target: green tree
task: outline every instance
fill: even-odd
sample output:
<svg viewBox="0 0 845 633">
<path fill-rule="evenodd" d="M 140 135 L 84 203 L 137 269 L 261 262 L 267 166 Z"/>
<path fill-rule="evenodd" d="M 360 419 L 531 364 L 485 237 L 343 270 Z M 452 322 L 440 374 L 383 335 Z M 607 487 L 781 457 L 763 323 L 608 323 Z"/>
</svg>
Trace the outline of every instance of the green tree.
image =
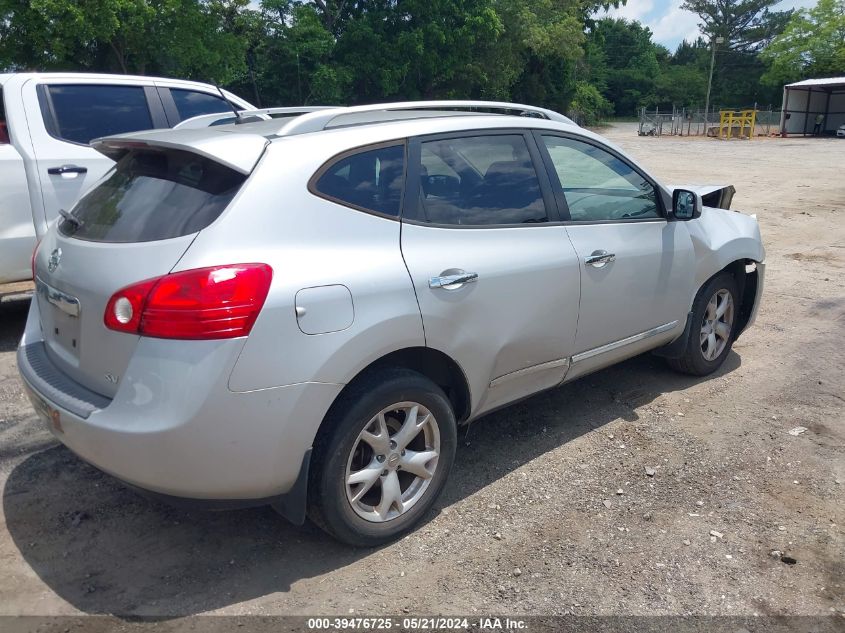
<svg viewBox="0 0 845 633">
<path fill-rule="evenodd" d="M 340 103 L 346 100 L 351 79 L 345 68 L 335 63 L 333 57 L 336 46 L 336 39 L 327 26 L 315 5 L 295 3 L 290 0 L 265 0 L 262 5 L 263 33 L 253 48 L 256 79 L 260 87 L 262 102 L 278 105 L 321 103 Z"/>
<path fill-rule="evenodd" d="M 588 4 L 575 0 L 496 0 L 495 8 L 506 28 L 497 49 L 505 52 L 505 56 L 496 55 L 490 58 L 490 62 L 507 68 L 505 76 L 512 79 L 511 98 L 516 101 L 540 104 L 559 110 L 565 110 L 574 94 L 576 79 L 576 64 L 582 57 L 585 40 L 584 25 Z"/>
<path fill-rule="evenodd" d="M 444 98 L 485 98 L 526 101 L 565 111 L 576 96 L 579 109 L 597 105 L 589 86 L 592 65 L 602 68 L 604 51 L 594 47 L 589 63 L 584 62 L 585 26 L 593 23 L 592 15 L 600 7 L 618 6 L 622 1 L 570 0 L 262 0 L 259 11 L 250 0 L 0 0 L 0 68 L 45 70 L 58 69 L 171 75 L 221 83 L 266 104 L 357 103 L 391 99 Z M 602 79 L 591 86 L 607 89 Z"/>
<path fill-rule="evenodd" d="M 604 98 L 613 103 L 616 116 L 633 116 L 640 106 L 647 105 L 653 101 L 654 93 L 660 70 L 658 59 L 659 50 L 651 40 L 651 31 L 637 22 L 630 22 L 623 19 L 606 18 L 596 22 L 588 36 L 588 50 L 595 49 L 601 50 L 601 63 L 596 62 L 599 58 L 594 52 L 591 56 L 594 64 L 591 70 L 592 74 L 589 78 L 593 84 L 607 86 L 603 92 Z"/>
<path fill-rule="evenodd" d="M 766 68 L 759 56 L 759 51 L 783 30 L 791 15 L 791 11 L 775 11 L 771 9 L 779 0 L 685 0 L 681 7 L 697 14 L 701 20 L 700 26 L 709 52 L 710 41 L 716 50 L 711 99 L 711 106 L 732 108 L 749 107 L 755 103 L 771 103 L 780 97 L 771 87 L 761 84 L 760 79 Z M 714 43 L 719 36 L 725 41 L 720 44 Z"/>
<path fill-rule="evenodd" d="M 780 0 L 684 0 L 681 7 L 698 15 L 701 20 L 700 28 L 708 41 L 718 37 L 724 38 L 727 47 L 734 50 L 758 50 L 764 46 L 783 29 L 790 16 L 792 11 L 772 11 L 771 7 L 778 4 Z"/>
<path fill-rule="evenodd" d="M 243 40 L 232 31 L 234 24 L 224 25 L 246 9 L 247 0 L 0 0 L 0 66 L 15 68 L 95 70 L 145 74 L 154 73 L 228 81 L 244 71 L 245 58 Z"/>
<path fill-rule="evenodd" d="M 769 65 L 768 71 L 763 75 L 763 80 L 770 84 L 779 85 L 791 81 L 809 77 L 830 76 L 840 74 L 845 70 L 845 0 L 819 0 L 816 6 L 808 10 L 801 10 L 793 14 L 783 33 L 777 36 L 761 54 L 761 58 Z"/>
<path fill-rule="evenodd" d="M 706 73 L 694 64 L 682 65 L 670 63 L 662 67 L 654 88 L 654 99 L 651 105 L 662 108 L 681 107 L 693 107 L 703 105 L 705 98 L 707 79 Z"/>
<path fill-rule="evenodd" d="M 613 110 L 613 105 L 606 100 L 594 86 L 584 81 L 581 81 L 576 84 L 573 98 L 569 110 L 570 113 L 580 125 L 594 125 L 604 120 L 612 114 Z"/>
<path fill-rule="evenodd" d="M 388 0 L 364 3 L 369 8 L 351 16 L 338 40 L 337 59 L 354 73 L 353 92 L 355 100 L 368 101 L 389 98 L 428 98 L 465 97 L 477 95 L 488 80 L 488 60 L 495 55 L 495 45 L 503 30 L 502 23 L 489 0 L 409 0 L 396 4 Z"/>
</svg>

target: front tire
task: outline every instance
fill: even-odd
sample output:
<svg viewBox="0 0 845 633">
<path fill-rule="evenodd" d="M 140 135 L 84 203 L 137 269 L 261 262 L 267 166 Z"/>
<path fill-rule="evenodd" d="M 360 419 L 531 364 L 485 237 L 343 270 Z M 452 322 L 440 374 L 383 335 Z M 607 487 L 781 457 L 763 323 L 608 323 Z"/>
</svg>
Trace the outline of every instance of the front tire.
<svg viewBox="0 0 845 633">
<path fill-rule="evenodd" d="M 717 370 L 722 364 L 729 353 L 735 339 L 737 318 L 739 310 L 737 281 L 730 274 L 721 273 L 710 280 L 699 292 L 693 304 L 691 322 L 692 327 L 684 354 L 680 358 L 667 359 L 670 366 L 679 372 L 699 376 L 707 375 Z"/>
<path fill-rule="evenodd" d="M 456 421 L 450 402 L 441 389 L 426 377 L 410 370 L 394 369 L 373 373 L 355 386 L 334 405 L 327 418 L 324 433 L 317 440 L 309 490 L 309 516 L 312 521 L 339 540 L 355 546 L 377 546 L 391 541 L 413 529 L 425 515 L 442 491 L 453 462 L 456 446 Z"/>
</svg>

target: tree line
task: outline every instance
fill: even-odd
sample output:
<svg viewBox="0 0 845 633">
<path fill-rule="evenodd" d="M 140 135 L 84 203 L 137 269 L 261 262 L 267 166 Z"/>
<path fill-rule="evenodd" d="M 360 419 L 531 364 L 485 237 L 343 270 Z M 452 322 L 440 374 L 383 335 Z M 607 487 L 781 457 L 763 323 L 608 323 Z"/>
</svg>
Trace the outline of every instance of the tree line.
<svg viewBox="0 0 845 633">
<path fill-rule="evenodd" d="M 639 107 L 703 106 L 715 37 L 724 38 L 716 47 L 711 103 L 732 107 L 780 102 L 783 81 L 845 73 L 845 0 L 820 0 L 812 10 L 774 11 L 777 0 L 685 0 L 682 7 L 699 15 L 702 37 L 672 50 L 654 42 L 651 31 L 639 23 L 599 16 L 621 1 L 579 0 L 264 0 L 259 3 L 248 0 L 0 0 L 0 70 L 68 70 L 146 74 L 196 79 L 224 86 L 261 105 L 350 104 L 389 100 L 452 98 L 492 99 L 525 102 L 575 114 L 588 123 L 608 116 L 633 116 Z"/>
</svg>

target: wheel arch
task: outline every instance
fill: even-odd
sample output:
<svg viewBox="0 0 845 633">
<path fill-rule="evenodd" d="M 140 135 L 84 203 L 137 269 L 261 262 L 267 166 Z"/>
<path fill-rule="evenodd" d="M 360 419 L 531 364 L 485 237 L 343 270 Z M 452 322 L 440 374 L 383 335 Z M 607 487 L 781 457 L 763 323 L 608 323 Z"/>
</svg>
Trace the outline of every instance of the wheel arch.
<svg viewBox="0 0 845 633">
<path fill-rule="evenodd" d="M 759 274 L 758 262 L 752 259 L 741 259 L 730 263 L 716 274 L 727 272 L 733 276 L 738 286 L 739 311 L 737 317 L 736 332 L 734 339 L 738 338 L 748 325 L 756 308 L 755 302 L 759 300 L 758 294 Z"/>
<path fill-rule="evenodd" d="M 339 400 L 369 374 L 382 369 L 391 368 L 402 368 L 414 371 L 430 379 L 442 389 L 452 404 L 456 419 L 460 422 L 465 420 L 469 417 L 471 405 L 471 395 L 468 381 L 463 371 L 456 361 L 442 351 L 429 347 L 415 346 L 400 349 L 384 354 L 360 370 L 347 384 L 335 400 Z"/>
<path fill-rule="evenodd" d="M 738 288 L 739 310 L 734 341 L 738 338 L 750 322 L 755 312 L 756 304 L 759 300 L 758 287 L 760 283 L 760 277 L 757 260 L 747 258 L 741 258 L 730 262 L 709 276 L 697 285 L 695 292 L 690 302 L 690 310 L 687 314 L 686 326 L 682 334 L 672 342 L 653 351 L 656 355 L 668 358 L 677 358 L 682 356 L 687 347 L 687 342 L 692 330 L 692 306 L 702 290 L 712 279 L 724 273 L 730 274 L 736 282 Z"/>
<path fill-rule="evenodd" d="M 383 355 L 362 368 L 344 387 L 333 400 L 315 433 L 312 445 L 304 456 L 300 474 L 290 493 L 278 497 L 272 505 L 281 514 L 296 524 L 301 524 L 305 517 L 309 491 L 315 476 L 312 466 L 314 455 L 322 450 L 332 426 L 338 418 L 334 414 L 339 404 L 359 387 L 362 382 L 375 372 L 387 369 L 405 369 L 414 371 L 428 378 L 441 387 L 452 405 L 457 423 L 468 420 L 471 410 L 471 395 L 469 384 L 463 371 L 456 361 L 441 351 L 425 346 L 412 346 L 392 351 Z"/>
<path fill-rule="evenodd" d="M 336 405 L 357 389 L 359 384 L 375 372 L 386 369 L 405 369 L 414 371 L 430 379 L 442 389 L 452 405 L 456 419 L 459 423 L 468 419 L 471 409 L 471 394 L 468 381 L 461 367 L 448 355 L 433 348 L 421 346 L 411 346 L 392 351 L 381 356 L 359 370 L 334 399 L 327 412 L 316 431 L 314 443 L 316 444 L 327 430 L 333 418 L 331 414 Z"/>
</svg>

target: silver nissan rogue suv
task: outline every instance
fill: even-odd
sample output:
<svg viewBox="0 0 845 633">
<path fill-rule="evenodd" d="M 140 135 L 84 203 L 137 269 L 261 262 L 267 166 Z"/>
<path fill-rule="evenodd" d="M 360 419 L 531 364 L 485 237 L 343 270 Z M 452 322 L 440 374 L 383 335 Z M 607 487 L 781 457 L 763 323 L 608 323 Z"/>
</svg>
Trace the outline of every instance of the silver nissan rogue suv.
<svg viewBox="0 0 845 633">
<path fill-rule="evenodd" d="M 48 230 L 32 258 L 37 289 L 18 353 L 19 370 L 36 409 L 55 436 L 84 460 L 134 486 L 164 497 L 221 505 L 271 504 L 296 524 L 310 518 L 345 543 L 371 546 L 398 537 L 419 522 L 442 491 L 455 456 L 457 426 L 531 394 L 551 388 L 652 349 L 680 371 L 702 376 L 719 368 L 738 335 L 753 322 L 763 289 L 764 252 L 756 218 L 728 210 L 733 188 L 667 188 L 618 148 L 554 112 L 528 106 L 479 102 L 420 102 L 328 109 L 273 120 L 196 129 L 150 131 L 95 140 L 94 147 L 118 163 Z"/>
</svg>

